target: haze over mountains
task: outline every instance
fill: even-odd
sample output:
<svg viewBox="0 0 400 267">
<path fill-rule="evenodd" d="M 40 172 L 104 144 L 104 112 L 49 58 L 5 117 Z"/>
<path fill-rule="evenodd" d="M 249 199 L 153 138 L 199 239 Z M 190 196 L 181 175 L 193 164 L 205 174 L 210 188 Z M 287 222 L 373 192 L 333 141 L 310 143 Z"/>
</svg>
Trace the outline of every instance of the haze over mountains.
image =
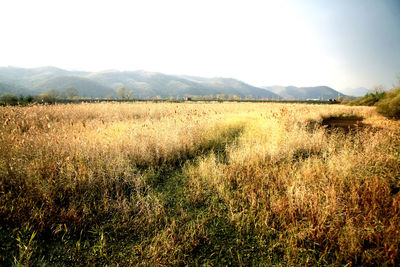
<svg viewBox="0 0 400 267">
<path fill-rule="evenodd" d="M 326 86 L 306 87 L 301 87 L 289 86 L 285 87 L 281 86 L 267 86 L 262 88 L 264 88 L 279 95 L 284 99 L 298 99 L 302 100 L 313 99 L 332 99 L 340 97 L 344 97 L 345 95 L 331 88 Z"/>
<path fill-rule="evenodd" d="M 310 87 L 278 86 L 267 86 L 262 88 L 253 86 L 238 80 L 230 78 L 207 78 L 183 75 L 168 75 L 156 72 L 138 71 L 123 71 L 111 70 L 98 72 L 70 71 L 54 67 L 45 67 L 29 69 L 13 67 L 0 67 L 0 95 L 7 93 L 11 93 L 17 95 L 37 95 L 41 93 L 45 93 L 52 89 L 63 91 L 69 87 L 73 87 L 78 90 L 79 96 L 86 97 L 104 97 L 117 96 L 117 89 L 121 87 L 125 87 L 127 92 L 133 91 L 134 98 L 150 98 L 158 96 L 162 98 L 173 97 L 182 97 L 194 95 L 199 96 L 212 96 L 221 95 L 230 96 L 235 95 L 242 98 L 250 97 L 258 99 L 299 99 L 303 100 L 310 99 L 323 99 L 334 98 L 345 95 L 327 86 Z"/>
<path fill-rule="evenodd" d="M 343 92 L 345 94 L 357 97 L 359 97 L 363 96 L 368 93 L 372 91 L 368 89 L 363 87 L 358 87 L 360 88 L 346 88 L 341 90 L 341 92 Z"/>
</svg>

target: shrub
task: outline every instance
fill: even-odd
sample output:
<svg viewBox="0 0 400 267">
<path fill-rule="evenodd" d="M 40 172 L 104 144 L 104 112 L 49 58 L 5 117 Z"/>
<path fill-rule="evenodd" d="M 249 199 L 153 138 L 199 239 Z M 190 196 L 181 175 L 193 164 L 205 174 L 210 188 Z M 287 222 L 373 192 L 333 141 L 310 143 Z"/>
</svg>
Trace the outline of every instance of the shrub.
<svg viewBox="0 0 400 267">
<path fill-rule="evenodd" d="M 385 94 L 385 92 L 381 91 L 377 91 L 372 93 L 367 93 L 365 96 L 354 100 L 348 103 L 348 105 L 353 106 L 372 106 L 374 105 L 379 101 L 384 98 Z"/>
<path fill-rule="evenodd" d="M 381 100 L 376 104 L 377 108 L 377 112 L 387 117 L 391 118 L 400 119 L 400 87 L 388 92 L 387 92 L 382 100 Z"/>
</svg>

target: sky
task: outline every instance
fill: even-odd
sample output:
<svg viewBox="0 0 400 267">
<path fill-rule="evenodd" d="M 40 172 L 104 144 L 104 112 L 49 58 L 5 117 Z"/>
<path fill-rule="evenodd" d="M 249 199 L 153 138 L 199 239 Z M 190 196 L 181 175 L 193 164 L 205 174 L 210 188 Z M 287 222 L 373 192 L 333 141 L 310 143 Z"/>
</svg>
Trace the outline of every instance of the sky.
<svg viewBox="0 0 400 267">
<path fill-rule="evenodd" d="M 309 86 L 326 85 L 337 89 L 363 87 L 370 89 L 379 84 L 389 88 L 395 84 L 400 70 L 400 0 L 288 0 L 284 1 L 226 0 L 204 0 L 200 1 L 184 0 L 149 0 L 143 1 L 103 0 L 0 0 L 0 66 L 34 67 L 53 66 L 72 70 L 98 71 L 111 69 L 124 70 L 143 70 L 174 74 L 182 74 L 209 77 L 229 77 L 239 79 L 255 86 L 281 85 Z"/>
</svg>

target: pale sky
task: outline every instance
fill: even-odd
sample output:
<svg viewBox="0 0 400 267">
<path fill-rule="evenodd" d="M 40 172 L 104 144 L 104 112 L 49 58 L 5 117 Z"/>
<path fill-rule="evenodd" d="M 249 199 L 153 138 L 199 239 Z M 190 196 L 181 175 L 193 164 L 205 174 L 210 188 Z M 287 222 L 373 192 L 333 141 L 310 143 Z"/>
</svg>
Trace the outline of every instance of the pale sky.
<svg viewBox="0 0 400 267">
<path fill-rule="evenodd" d="M 338 90 L 349 87 L 364 87 L 371 88 L 376 85 L 392 86 L 396 81 L 396 76 L 400 71 L 400 0 L 304 0 L 266 1 L 204 0 L 200 1 L 182 0 L 103 1 L 99 0 L 0 0 L 0 66 L 34 67 L 45 66 L 54 66 L 71 70 L 101 71 L 106 69 L 155 71 L 170 74 L 183 74 L 210 77 L 233 77 L 257 86 L 270 85 L 286 85 L 305 86 L 328 85 Z"/>
</svg>

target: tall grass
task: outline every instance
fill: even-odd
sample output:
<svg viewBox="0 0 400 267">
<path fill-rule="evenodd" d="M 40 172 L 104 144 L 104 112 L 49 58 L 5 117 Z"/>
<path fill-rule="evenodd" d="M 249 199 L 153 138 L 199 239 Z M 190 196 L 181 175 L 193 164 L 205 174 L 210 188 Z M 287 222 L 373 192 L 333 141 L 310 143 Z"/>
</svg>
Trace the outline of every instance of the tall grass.
<svg viewBox="0 0 400 267">
<path fill-rule="evenodd" d="M 6 264 L 106 264 L 110 265 L 149 264 L 171 265 L 176 264 L 237 265 L 260 264 L 395 264 L 399 262 L 400 226 L 400 181 L 400 125 L 376 114 L 374 108 L 293 104 L 237 103 L 192 104 L 152 103 L 109 103 L 20 107 L 0 107 L 0 244 L 1 263 Z M 327 130 L 318 124 L 324 117 L 342 114 L 362 115 L 369 126 L 350 132 Z"/>
</svg>

